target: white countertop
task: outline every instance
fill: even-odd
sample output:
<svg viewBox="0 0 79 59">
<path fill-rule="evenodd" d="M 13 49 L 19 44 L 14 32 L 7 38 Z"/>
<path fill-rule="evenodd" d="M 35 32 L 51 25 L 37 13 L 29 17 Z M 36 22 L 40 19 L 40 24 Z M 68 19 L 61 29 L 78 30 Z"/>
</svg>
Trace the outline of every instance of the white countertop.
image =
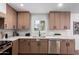
<svg viewBox="0 0 79 59">
<path fill-rule="evenodd" d="M 73 39 L 71 40 L 76 39 L 72 36 L 51 36 L 41 37 L 37 37 L 29 36 L 31 37 L 23 36 L 14 36 L 16 37 L 12 37 L 5 39 L 6 38 L 0 39 L 0 41 L 14 41 L 18 39 L 23 38 L 34 39 L 34 38 L 37 39 L 56 39 L 54 40 L 58 39 L 56 40 L 61 39 Z"/>
</svg>

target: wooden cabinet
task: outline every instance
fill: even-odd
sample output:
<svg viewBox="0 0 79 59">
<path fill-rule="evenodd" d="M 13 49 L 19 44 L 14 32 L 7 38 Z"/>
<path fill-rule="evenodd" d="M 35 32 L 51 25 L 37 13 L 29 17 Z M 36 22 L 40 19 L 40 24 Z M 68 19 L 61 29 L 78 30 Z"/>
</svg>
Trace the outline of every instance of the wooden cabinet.
<svg viewBox="0 0 79 59">
<path fill-rule="evenodd" d="M 58 30 L 59 29 L 60 29 L 61 22 L 60 24 L 61 20 L 60 19 L 60 12 L 55 12 L 54 15 L 55 15 L 54 18 L 55 16 L 54 23 L 55 21 L 54 25 L 54 29 Z"/>
<path fill-rule="evenodd" d="M 15 29 L 16 27 L 17 14 L 15 10 L 10 6 L 7 4 L 6 7 L 6 14 L 4 22 L 4 29 Z"/>
<path fill-rule="evenodd" d="M 39 45 L 40 51 L 40 53 L 48 53 L 48 39 L 43 40 L 45 39 L 40 39 L 39 43 L 40 41 Z"/>
<path fill-rule="evenodd" d="M 55 19 L 54 15 L 55 17 L 54 13 L 53 11 L 53 13 L 49 13 L 49 17 L 48 21 L 49 29 L 51 30 L 55 28 L 57 26 L 53 25 L 55 24 L 55 20 L 53 19 Z"/>
<path fill-rule="evenodd" d="M 38 41 L 35 40 L 37 39 L 32 39 L 30 43 L 30 48 L 31 46 L 30 50 L 32 54 L 36 53 L 35 54 L 37 53 L 38 55 L 39 51 L 39 45 Z"/>
<path fill-rule="evenodd" d="M 35 40 L 37 39 L 31 38 L 33 39 L 21 39 L 13 41 L 12 50 L 12 54 L 64 54 L 62 55 L 68 54 L 66 55 L 70 54 L 74 54 L 75 50 L 75 40 L 69 39 L 70 40 L 66 39 L 57 39 L 59 40 L 51 39 L 53 40 L 45 39 L 39 39 L 39 41 Z"/>
<path fill-rule="evenodd" d="M 0 29 L 4 29 L 4 18 L 0 18 Z"/>
<path fill-rule="evenodd" d="M 30 53 L 30 39 L 19 39 L 19 53 L 22 54 Z"/>
<path fill-rule="evenodd" d="M 18 55 L 18 40 L 14 40 L 16 41 L 13 41 L 12 50 L 12 55 Z"/>
<path fill-rule="evenodd" d="M 48 40 L 44 39 L 46 40 L 40 39 L 40 41 L 36 41 L 36 39 L 20 39 L 19 42 L 19 53 L 22 54 L 41 54 L 39 53 L 43 54 L 44 53 L 48 53 Z"/>
<path fill-rule="evenodd" d="M 31 18 L 30 20 L 31 16 L 29 12 L 18 12 L 18 29 L 22 29 L 26 30 L 24 29 L 29 30 L 30 28 L 30 26 L 31 22 L 30 24 Z"/>
<path fill-rule="evenodd" d="M 68 42 L 66 43 L 70 44 L 66 47 L 68 47 L 68 54 L 74 54 L 75 50 L 75 41 L 73 40 L 68 40 Z"/>
<path fill-rule="evenodd" d="M 64 29 L 70 29 L 70 12 L 66 12 L 68 13 L 65 13 L 65 18 L 64 25 Z"/>
<path fill-rule="evenodd" d="M 30 44 L 31 48 L 30 50 L 32 54 L 33 53 L 38 53 L 39 54 L 48 53 L 48 40 L 47 39 L 43 40 L 45 39 L 41 39 L 38 41 L 35 40 L 37 39 L 33 39 L 32 41 L 31 39 L 31 46 Z"/>
<path fill-rule="evenodd" d="M 61 27 L 60 25 L 61 29 L 69 29 L 70 27 L 70 13 L 68 12 L 61 12 L 60 17 L 61 21 L 60 19 L 61 23 Z"/>
<path fill-rule="evenodd" d="M 65 30 L 70 28 L 70 12 L 50 12 L 49 15 L 49 29 L 52 30 Z"/>
<path fill-rule="evenodd" d="M 60 54 L 67 54 L 68 53 L 67 50 L 67 45 L 66 47 L 67 40 L 61 40 L 60 46 L 61 46 L 60 50 Z"/>
<path fill-rule="evenodd" d="M 74 54 L 75 50 L 75 41 L 73 40 L 69 40 L 71 39 L 67 40 L 69 39 L 61 39 L 57 40 L 50 40 L 50 54 L 68 54 L 66 55 L 70 54 Z"/>
<path fill-rule="evenodd" d="M 15 10 L 10 6 L 7 4 L 6 7 L 6 13 L 4 23 L 4 28 L 7 29 L 19 29 L 24 30 L 22 29 L 27 30 L 31 29 L 30 28 L 30 26 L 31 22 L 30 24 L 31 20 L 31 16 L 29 12 L 16 12 L 16 10 Z M 2 13 L 1 15 L 3 16 Z"/>
<path fill-rule="evenodd" d="M 60 47 L 60 54 L 74 54 L 75 48 L 75 41 L 73 40 L 61 40 Z"/>
</svg>

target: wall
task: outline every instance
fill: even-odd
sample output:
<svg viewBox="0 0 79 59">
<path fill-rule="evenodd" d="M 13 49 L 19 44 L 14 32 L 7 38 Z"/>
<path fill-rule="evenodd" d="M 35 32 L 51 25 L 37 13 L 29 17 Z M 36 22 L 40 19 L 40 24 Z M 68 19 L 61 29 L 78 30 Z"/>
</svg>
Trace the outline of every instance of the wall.
<svg viewBox="0 0 79 59">
<path fill-rule="evenodd" d="M 3 35 L 8 34 L 8 37 L 12 37 L 13 35 L 13 30 L 6 30 L 0 29 L 0 39 L 2 39 L 1 36 L 2 36 L 1 33 L 2 31 Z M 5 36 L 4 37 L 5 39 Z"/>
<path fill-rule="evenodd" d="M 6 4 L 4 3 L 0 3 L 0 12 L 6 13 Z"/>
<path fill-rule="evenodd" d="M 71 16 L 71 27 L 70 32 L 73 32 L 73 21 L 79 22 L 79 13 L 72 13 Z M 74 36 L 76 40 L 75 41 L 76 46 L 76 50 L 79 50 L 79 35 L 72 35 Z M 71 34 L 70 33 L 70 35 L 71 35 Z"/>
<path fill-rule="evenodd" d="M 38 36 L 38 31 L 34 31 L 33 27 L 34 29 L 34 20 L 45 20 L 46 22 L 46 23 L 45 26 L 46 24 L 45 31 L 41 32 L 43 31 L 40 32 L 44 34 L 41 34 L 44 35 L 45 33 L 45 35 L 49 36 L 53 36 L 55 32 L 56 33 L 59 33 L 63 36 L 74 36 L 75 38 L 75 43 L 76 45 L 75 46 L 76 50 L 79 50 L 79 35 L 73 35 L 73 21 L 79 21 L 79 13 L 71 13 L 71 17 L 70 21 L 71 19 L 70 25 L 70 29 L 68 30 L 51 30 L 53 31 L 48 30 L 48 14 L 32 14 L 31 21 L 32 19 L 31 24 L 31 32 L 32 34 L 30 35 L 34 36 Z"/>
<path fill-rule="evenodd" d="M 47 26 L 48 28 L 47 24 L 48 20 L 48 15 L 46 14 L 32 14 L 31 17 L 31 32 L 32 34 L 30 35 L 34 36 L 38 36 L 39 31 L 35 31 L 34 28 L 34 21 L 37 20 L 45 20 L 45 26 L 46 26 L 44 31 L 41 31 L 42 34 L 45 35 L 43 34 L 47 32 Z"/>
</svg>

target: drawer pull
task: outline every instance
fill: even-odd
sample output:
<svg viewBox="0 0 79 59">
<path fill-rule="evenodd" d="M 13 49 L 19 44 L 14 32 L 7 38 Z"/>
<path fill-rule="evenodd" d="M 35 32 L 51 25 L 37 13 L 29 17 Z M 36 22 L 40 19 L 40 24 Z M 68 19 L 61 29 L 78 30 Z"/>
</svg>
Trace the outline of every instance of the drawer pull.
<svg viewBox="0 0 79 59">
<path fill-rule="evenodd" d="M 40 46 L 40 42 L 38 42 L 38 46 Z"/>
<path fill-rule="evenodd" d="M 64 29 L 67 29 L 67 26 L 64 26 Z"/>
<path fill-rule="evenodd" d="M 30 46 L 30 42 L 28 42 L 28 46 Z"/>
<path fill-rule="evenodd" d="M 53 26 L 54 29 L 56 29 L 56 26 Z"/>
<path fill-rule="evenodd" d="M 68 43 L 66 43 L 66 46 L 70 46 L 70 44 Z"/>
</svg>

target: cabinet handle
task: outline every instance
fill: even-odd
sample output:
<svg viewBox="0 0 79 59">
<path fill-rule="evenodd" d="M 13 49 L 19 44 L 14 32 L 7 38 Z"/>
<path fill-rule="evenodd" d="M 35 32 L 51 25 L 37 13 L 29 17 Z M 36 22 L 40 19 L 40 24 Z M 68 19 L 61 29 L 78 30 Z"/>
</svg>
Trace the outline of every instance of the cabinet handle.
<svg viewBox="0 0 79 59">
<path fill-rule="evenodd" d="M 53 26 L 54 29 L 56 29 L 56 26 Z"/>
<path fill-rule="evenodd" d="M 38 42 L 38 46 L 40 46 L 40 42 Z"/>
<path fill-rule="evenodd" d="M 4 28 L 7 28 L 7 24 L 3 25 L 6 27 Z"/>
<path fill-rule="evenodd" d="M 67 26 L 64 26 L 64 29 L 67 29 Z"/>
<path fill-rule="evenodd" d="M 28 42 L 28 46 L 30 46 L 30 42 Z"/>
<path fill-rule="evenodd" d="M 22 29 L 25 29 L 25 26 L 22 26 Z"/>
<path fill-rule="evenodd" d="M 66 46 L 70 46 L 69 41 L 68 43 L 67 41 Z"/>
</svg>

